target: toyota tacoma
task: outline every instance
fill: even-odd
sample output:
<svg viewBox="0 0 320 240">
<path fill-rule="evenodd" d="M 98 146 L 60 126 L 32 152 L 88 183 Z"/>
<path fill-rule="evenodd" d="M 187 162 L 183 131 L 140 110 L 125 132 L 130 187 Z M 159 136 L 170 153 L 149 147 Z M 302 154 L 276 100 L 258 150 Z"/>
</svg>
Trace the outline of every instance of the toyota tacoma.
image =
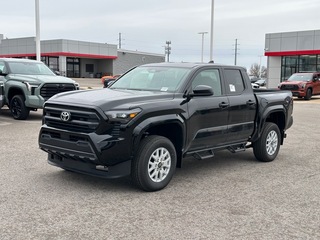
<svg viewBox="0 0 320 240">
<path fill-rule="evenodd" d="M 162 189 L 170 182 L 177 167 L 181 167 L 184 157 L 191 156 L 200 159 L 212 158 L 217 151 L 226 149 L 234 153 L 240 152 L 252 147 L 257 160 L 265 162 L 274 161 L 286 136 L 286 131 L 293 123 L 292 117 L 293 103 L 291 91 L 267 90 L 253 90 L 248 76 L 244 68 L 233 66 L 210 64 L 172 63 L 160 63 L 139 66 L 128 71 L 107 88 L 102 89 L 60 93 L 51 98 L 45 103 L 43 113 L 43 123 L 39 135 L 39 147 L 48 153 L 48 163 L 66 170 L 107 178 L 113 178 L 130 175 L 134 183 L 140 188 L 146 191 L 156 191 Z"/>
</svg>

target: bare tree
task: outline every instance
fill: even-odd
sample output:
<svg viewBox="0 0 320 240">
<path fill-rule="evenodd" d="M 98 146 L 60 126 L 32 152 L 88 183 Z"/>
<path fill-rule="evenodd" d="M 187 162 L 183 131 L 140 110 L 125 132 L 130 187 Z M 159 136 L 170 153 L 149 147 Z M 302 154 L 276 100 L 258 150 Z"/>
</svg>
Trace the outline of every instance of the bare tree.
<svg viewBox="0 0 320 240">
<path fill-rule="evenodd" d="M 265 78 L 267 74 L 267 68 L 263 66 L 259 67 L 261 66 L 257 63 L 255 63 L 251 65 L 251 67 L 249 71 L 249 75 L 253 76 L 257 78 Z"/>
</svg>

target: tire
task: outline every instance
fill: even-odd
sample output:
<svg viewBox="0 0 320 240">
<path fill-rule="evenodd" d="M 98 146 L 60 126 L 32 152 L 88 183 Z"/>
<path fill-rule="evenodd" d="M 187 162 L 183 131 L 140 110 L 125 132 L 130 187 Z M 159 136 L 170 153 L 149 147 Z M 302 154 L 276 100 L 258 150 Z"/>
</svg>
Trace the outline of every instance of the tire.
<svg viewBox="0 0 320 240">
<path fill-rule="evenodd" d="M 273 123 L 267 122 L 266 123 L 262 133 L 260 137 L 257 141 L 253 143 L 253 151 L 255 156 L 257 160 L 264 162 L 268 162 L 272 161 L 277 157 L 280 147 L 281 136 L 280 135 L 280 131 L 277 125 Z"/>
<path fill-rule="evenodd" d="M 305 96 L 304 99 L 306 100 L 310 100 L 312 96 L 312 90 L 310 87 L 309 90 L 308 88 Z"/>
<path fill-rule="evenodd" d="M 138 150 L 135 156 L 132 164 L 131 175 L 132 180 L 135 185 L 143 190 L 148 192 L 161 190 L 168 185 L 172 178 L 175 171 L 177 159 L 176 154 L 175 148 L 171 141 L 164 137 L 155 135 L 144 138 L 141 142 Z"/>
<path fill-rule="evenodd" d="M 14 119 L 19 120 L 26 120 L 29 115 L 30 109 L 25 106 L 24 102 L 25 100 L 23 96 L 21 95 L 14 95 L 10 102 L 10 110 Z"/>
</svg>

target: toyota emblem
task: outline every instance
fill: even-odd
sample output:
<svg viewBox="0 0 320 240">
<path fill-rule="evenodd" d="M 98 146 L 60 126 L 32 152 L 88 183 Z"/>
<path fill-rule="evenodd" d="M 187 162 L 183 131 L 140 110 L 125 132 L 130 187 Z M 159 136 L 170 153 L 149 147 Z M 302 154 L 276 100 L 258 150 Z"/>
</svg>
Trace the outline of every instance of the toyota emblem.
<svg viewBox="0 0 320 240">
<path fill-rule="evenodd" d="M 63 111 L 65 112 L 61 112 L 60 117 L 61 120 L 65 122 L 69 121 L 71 118 L 71 113 L 69 112 Z"/>
</svg>

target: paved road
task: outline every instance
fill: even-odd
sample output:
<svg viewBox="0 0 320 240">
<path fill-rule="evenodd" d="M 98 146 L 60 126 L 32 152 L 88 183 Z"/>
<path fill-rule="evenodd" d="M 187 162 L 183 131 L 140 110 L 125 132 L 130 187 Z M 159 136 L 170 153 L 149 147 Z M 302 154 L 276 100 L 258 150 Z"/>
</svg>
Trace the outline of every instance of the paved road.
<svg viewBox="0 0 320 240">
<path fill-rule="evenodd" d="M 199 161 L 192 159 L 186 159 L 182 169 L 178 169 L 170 185 L 162 191 L 151 193 L 142 192 L 131 185 L 129 178 L 113 180 L 105 180 L 64 171 L 46 163 L 46 154 L 38 149 L 37 141 L 38 133 L 41 123 L 41 112 L 31 114 L 30 120 L 24 121 L 13 121 L 7 109 L 0 112 L 0 240 L 23 239 L 248 239 L 320 239 L 320 172 L 319 149 L 320 138 L 319 131 L 320 108 L 319 99 L 310 101 L 296 101 L 294 109 L 294 125 L 288 132 L 288 136 L 277 159 L 271 163 L 261 163 L 256 161 L 251 150 L 236 154 L 225 152 L 218 153 L 215 158 Z"/>
</svg>

